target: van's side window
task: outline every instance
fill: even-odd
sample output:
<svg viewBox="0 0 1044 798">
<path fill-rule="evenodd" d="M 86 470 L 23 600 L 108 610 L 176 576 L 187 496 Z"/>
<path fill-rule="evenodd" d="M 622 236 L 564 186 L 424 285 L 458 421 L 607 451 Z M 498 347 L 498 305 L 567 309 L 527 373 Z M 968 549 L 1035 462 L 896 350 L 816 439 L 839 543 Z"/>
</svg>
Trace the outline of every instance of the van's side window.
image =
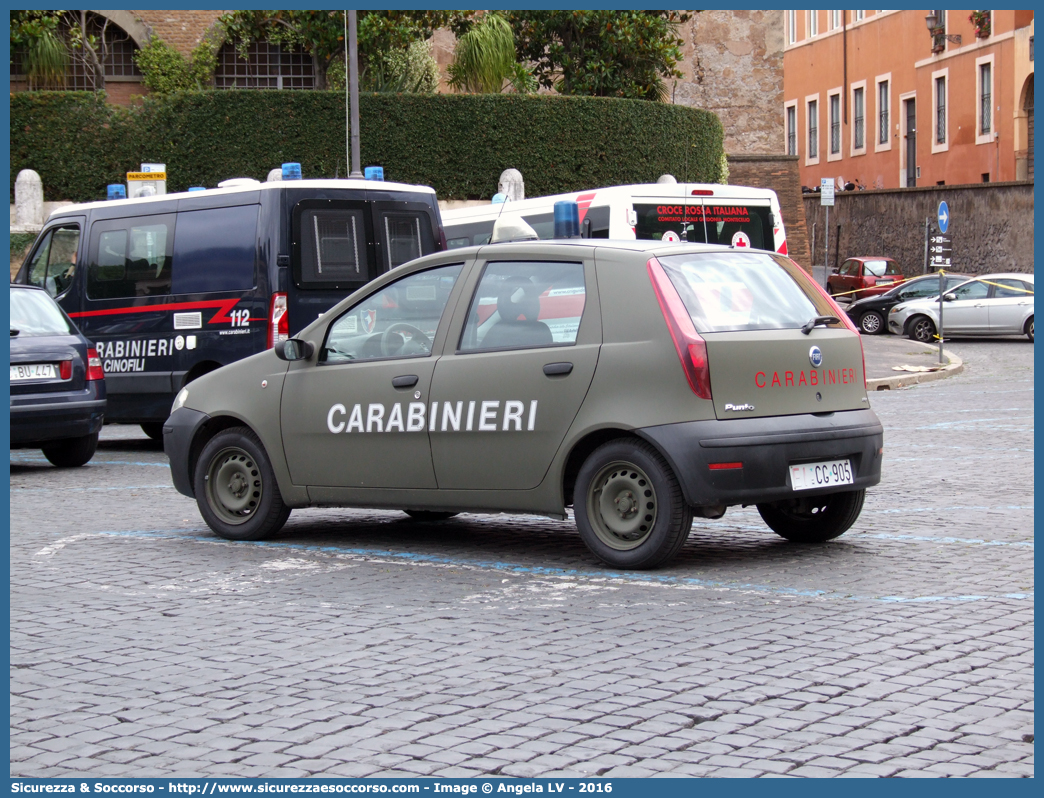
<svg viewBox="0 0 1044 798">
<path fill-rule="evenodd" d="M 257 231 L 259 204 L 193 211 L 183 211 L 178 213 L 174 244 L 174 261 L 173 294 L 250 290 L 256 285 L 255 272 L 257 257 Z"/>
<path fill-rule="evenodd" d="M 369 262 L 364 212 L 360 209 L 306 209 L 301 215 L 301 280 L 306 283 L 323 283 L 368 282 L 375 277 Z"/>
<path fill-rule="evenodd" d="M 44 288 L 53 297 L 59 296 L 67 290 L 72 281 L 75 272 L 77 252 L 80 236 L 80 229 L 76 224 L 52 229 L 47 234 L 34 253 L 27 272 L 27 283 Z"/>
<path fill-rule="evenodd" d="M 87 276 L 87 294 L 90 299 L 101 299 L 166 295 L 171 293 L 171 275 L 174 223 L 174 214 L 141 218 L 137 220 L 123 219 L 99 222 L 92 225 L 90 255 Z"/>
</svg>

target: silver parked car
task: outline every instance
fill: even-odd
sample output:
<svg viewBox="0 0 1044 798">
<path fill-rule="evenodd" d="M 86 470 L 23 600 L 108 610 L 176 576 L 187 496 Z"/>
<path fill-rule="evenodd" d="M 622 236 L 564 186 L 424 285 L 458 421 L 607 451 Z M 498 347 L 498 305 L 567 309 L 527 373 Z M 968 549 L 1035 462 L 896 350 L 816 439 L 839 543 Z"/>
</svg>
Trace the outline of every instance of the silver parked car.
<svg viewBox="0 0 1044 798">
<path fill-rule="evenodd" d="M 1031 342 L 1034 337 L 1034 275 L 1006 273 L 985 275 L 962 283 L 943 294 L 943 332 L 945 337 L 960 336 L 1027 335 Z M 888 324 L 890 332 L 906 335 L 911 339 L 926 343 L 935 341 L 939 325 L 939 303 L 936 297 L 901 303 L 891 309 L 888 316 Z"/>
</svg>

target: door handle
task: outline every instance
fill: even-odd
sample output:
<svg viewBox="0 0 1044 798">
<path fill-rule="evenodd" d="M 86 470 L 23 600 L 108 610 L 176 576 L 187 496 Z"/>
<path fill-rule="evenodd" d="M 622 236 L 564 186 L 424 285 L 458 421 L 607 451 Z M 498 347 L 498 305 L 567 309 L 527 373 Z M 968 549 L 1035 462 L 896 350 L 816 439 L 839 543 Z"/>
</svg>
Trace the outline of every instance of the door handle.
<svg viewBox="0 0 1044 798">
<path fill-rule="evenodd" d="M 573 364 L 570 362 L 557 362 L 544 365 L 543 372 L 548 376 L 566 375 L 570 374 L 573 369 Z"/>
<path fill-rule="evenodd" d="M 418 375 L 403 375 L 393 378 L 392 383 L 394 388 L 408 388 L 417 384 L 419 380 Z"/>
</svg>

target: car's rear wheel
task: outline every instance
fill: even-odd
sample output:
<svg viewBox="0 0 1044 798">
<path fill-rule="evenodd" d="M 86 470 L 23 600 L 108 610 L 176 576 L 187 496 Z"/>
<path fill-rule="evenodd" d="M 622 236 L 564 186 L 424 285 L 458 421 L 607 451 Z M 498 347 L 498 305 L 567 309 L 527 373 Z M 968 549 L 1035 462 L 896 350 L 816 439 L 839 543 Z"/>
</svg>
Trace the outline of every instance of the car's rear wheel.
<svg viewBox="0 0 1044 798">
<path fill-rule="evenodd" d="M 1033 342 L 1034 340 L 1034 320 L 1032 316 L 1027 320 L 1024 331 L 1030 341 Z"/>
<path fill-rule="evenodd" d="M 151 440 L 160 441 L 163 435 L 162 430 L 163 426 L 163 422 L 148 422 L 139 424 L 142 430 Z"/>
<path fill-rule="evenodd" d="M 403 510 L 407 515 L 414 520 L 426 522 L 435 521 L 442 521 L 456 516 L 459 513 L 453 512 L 418 510 Z"/>
<path fill-rule="evenodd" d="M 246 427 L 234 427 L 221 432 L 208 442 L 198 459 L 194 476 L 194 490 L 200 512 L 210 528 L 220 536 L 232 540 L 261 540 L 277 532 L 285 523 L 291 511 L 283 502 L 268 456 L 258 437 Z"/>
<path fill-rule="evenodd" d="M 917 316 L 909 322 L 908 328 L 908 337 L 913 340 L 923 343 L 931 343 L 935 340 L 936 328 L 933 322 L 927 316 Z"/>
<path fill-rule="evenodd" d="M 673 558 L 687 539 L 693 520 L 692 510 L 685 503 L 678 480 L 665 460 L 650 444 L 636 440 L 618 440 L 602 445 L 589 456 L 579 471 L 574 492 L 574 510 L 577 527 L 584 542 L 597 557 L 613 567 L 640 569 L 654 568 Z"/>
<path fill-rule="evenodd" d="M 864 333 L 874 335 L 881 333 L 884 325 L 884 320 L 881 314 L 875 311 L 868 311 L 861 316 L 860 321 L 860 330 Z"/>
<path fill-rule="evenodd" d="M 55 441 L 42 446 L 42 451 L 47 460 L 57 467 L 79 467 L 90 461 L 97 449 L 99 434 L 98 432 L 84 436 Z"/>
<path fill-rule="evenodd" d="M 821 543 L 839 536 L 849 529 L 857 519 L 862 509 L 865 497 L 865 489 L 810 497 L 803 497 L 765 504 L 758 504 L 757 508 L 764 521 L 775 532 L 789 541 L 801 543 Z"/>
</svg>

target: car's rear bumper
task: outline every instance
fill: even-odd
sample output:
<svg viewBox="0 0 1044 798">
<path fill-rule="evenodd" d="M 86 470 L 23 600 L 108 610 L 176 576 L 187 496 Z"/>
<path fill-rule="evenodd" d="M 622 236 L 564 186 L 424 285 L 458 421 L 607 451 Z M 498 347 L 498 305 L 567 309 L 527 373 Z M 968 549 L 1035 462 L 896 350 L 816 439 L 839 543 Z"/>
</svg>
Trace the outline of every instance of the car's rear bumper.
<svg viewBox="0 0 1044 798">
<path fill-rule="evenodd" d="M 658 448 L 668 460 L 678 477 L 687 503 L 694 506 L 707 506 L 763 503 L 804 495 L 862 489 L 879 483 L 883 450 L 883 427 L 873 410 L 866 409 L 825 414 L 691 422 L 638 429 L 638 433 Z M 795 491 L 789 480 L 789 465 L 849 459 L 854 472 L 854 483 L 840 487 Z M 712 469 L 711 464 L 742 463 L 740 468 Z"/>
<path fill-rule="evenodd" d="M 29 446 L 56 440 L 81 437 L 98 432 L 103 425 L 106 406 L 104 383 L 100 381 L 90 381 L 84 390 L 67 393 L 48 393 L 12 395 L 10 407 L 10 445 L 15 446 Z"/>
<path fill-rule="evenodd" d="M 186 496 L 194 497 L 193 483 L 191 467 L 191 446 L 198 430 L 211 417 L 201 412 L 183 407 L 171 414 L 162 425 L 164 450 L 170 462 L 170 469 L 173 483 L 176 490 Z"/>
</svg>

